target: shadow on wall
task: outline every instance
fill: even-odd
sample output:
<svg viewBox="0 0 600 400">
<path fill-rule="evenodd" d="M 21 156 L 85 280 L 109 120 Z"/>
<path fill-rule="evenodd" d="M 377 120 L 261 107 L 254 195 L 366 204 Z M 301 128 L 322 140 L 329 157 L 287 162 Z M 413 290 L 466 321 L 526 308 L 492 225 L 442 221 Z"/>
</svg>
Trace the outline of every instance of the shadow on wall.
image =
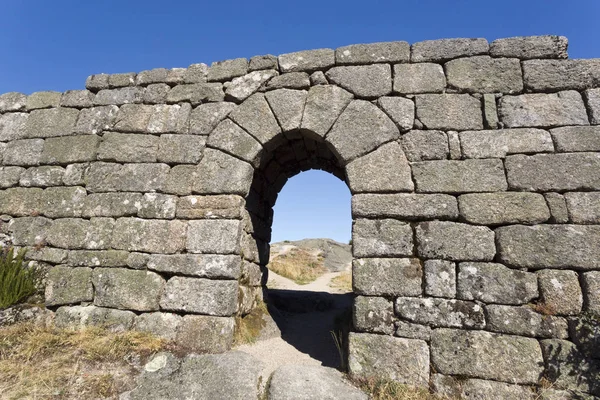
<svg viewBox="0 0 600 400">
<path fill-rule="evenodd" d="M 273 289 L 265 289 L 270 304 L 269 311 L 281 332 L 282 339 L 300 351 L 321 362 L 323 366 L 346 370 L 348 335 L 351 325 L 351 308 L 354 295 L 350 293 L 344 294 L 335 294 L 323 292 L 319 292 Z"/>
</svg>

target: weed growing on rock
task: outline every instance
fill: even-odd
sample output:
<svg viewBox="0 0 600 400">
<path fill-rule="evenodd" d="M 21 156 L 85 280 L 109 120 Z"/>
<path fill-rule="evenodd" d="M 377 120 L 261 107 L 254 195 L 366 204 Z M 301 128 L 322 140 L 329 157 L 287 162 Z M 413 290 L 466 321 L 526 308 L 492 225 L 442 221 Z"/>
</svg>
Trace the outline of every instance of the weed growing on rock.
<svg viewBox="0 0 600 400">
<path fill-rule="evenodd" d="M 42 273 L 42 271 L 34 267 L 27 267 L 24 263 L 25 250 L 19 251 L 15 256 L 13 247 L 0 252 L 0 309 L 6 308 L 22 301 L 36 292 Z"/>
</svg>

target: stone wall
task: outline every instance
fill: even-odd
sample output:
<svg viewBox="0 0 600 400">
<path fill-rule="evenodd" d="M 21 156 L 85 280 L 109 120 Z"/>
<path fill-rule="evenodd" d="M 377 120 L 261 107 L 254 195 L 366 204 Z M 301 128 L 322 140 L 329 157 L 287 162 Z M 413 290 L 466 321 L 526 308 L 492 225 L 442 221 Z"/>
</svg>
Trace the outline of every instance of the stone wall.
<svg viewBox="0 0 600 400">
<path fill-rule="evenodd" d="M 207 65 L 88 77 L 85 90 L 23 94 L 9 93 L 0 96 L 0 232 L 9 235 L 14 245 L 28 247 L 28 258 L 50 267 L 46 292 L 46 306 L 56 310 L 56 323 L 66 326 L 95 324 L 152 331 L 199 351 L 223 351 L 231 347 L 236 315 L 248 313 L 261 297 L 275 198 L 289 177 L 312 168 L 327 170 L 347 183 L 352 193 L 353 234 L 354 330 L 350 337 L 349 370 L 356 375 L 378 374 L 411 384 L 430 385 L 443 393 L 490 391 L 520 396 L 549 379 L 555 386 L 600 395 L 600 388 L 584 328 L 600 310 L 600 60 L 567 60 L 565 37 L 545 36 L 494 40 L 470 39 L 379 43 L 231 60 Z"/>
</svg>

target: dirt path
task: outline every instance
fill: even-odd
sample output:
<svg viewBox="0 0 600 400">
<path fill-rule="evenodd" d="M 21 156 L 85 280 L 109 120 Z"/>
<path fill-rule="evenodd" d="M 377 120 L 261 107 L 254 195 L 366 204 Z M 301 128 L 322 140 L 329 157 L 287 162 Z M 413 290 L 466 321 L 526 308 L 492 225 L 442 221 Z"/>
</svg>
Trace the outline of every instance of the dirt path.
<svg viewBox="0 0 600 400">
<path fill-rule="evenodd" d="M 296 297 L 299 301 L 326 295 L 331 292 L 330 306 L 324 311 L 314 311 L 300 313 L 283 311 L 273 316 L 282 332 L 281 336 L 237 347 L 237 349 L 252 355 L 265 363 L 266 367 L 263 372 L 263 376 L 267 377 L 280 366 L 292 364 L 299 365 L 320 365 L 337 368 L 340 366 L 340 356 L 331 333 L 335 328 L 334 319 L 350 306 L 349 297 L 343 295 L 346 291 L 329 287 L 332 279 L 338 276 L 344 272 L 333 272 L 324 274 L 316 280 L 306 285 L 299 285 L 291 280 L 269 271 L 269 278 L 267 286 L 272 292 L 274 296 L 276 292 L 285 292 L 286 297 L 291 297 L 290 302 Z"/>
</svg>

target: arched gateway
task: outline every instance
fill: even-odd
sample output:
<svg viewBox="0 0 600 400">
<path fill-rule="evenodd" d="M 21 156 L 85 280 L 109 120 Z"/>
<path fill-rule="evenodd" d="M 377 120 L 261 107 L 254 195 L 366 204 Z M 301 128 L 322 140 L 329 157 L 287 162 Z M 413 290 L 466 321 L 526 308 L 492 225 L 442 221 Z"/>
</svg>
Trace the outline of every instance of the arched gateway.
<svg viewBox="0 0 600 400">
<path fill-rule="evenodd" d="M 289 176 L 317 167 L 344 179 L 352 192 L 353 235 L 354 327 L 350 336 L 349 363 L 351 374 L 384 376 L 403 382 L 448 391 L 457 384 L 509 393 L 525 391 L 547 379 L 562 387 L 600 395 L 589 326 L 600 310 L 600 60 L 567 60 L 565 37 L 545 36 L 501 39 L 489 44 L 485 39 L 452 39 L 416 43 L 390 42 L 240 59 L 182 69 L 157 69 L 134 74 L 92 75 L 83 90 L 65 92 L 9 93 L 0 96 L 0 211 L 4 222 L 0 228 L 16 246 L 27 246 L 29 258 L 50 265 L 45 299 L 60 325 L 106 324 L 116 329 L 133 328 L 152 331 L 197 350 L 219 352 L 231 347 L 236 316 L 250 312 L 261 297 L 261 276 L 268 259 L 273 203 Z"/>
</svg>

